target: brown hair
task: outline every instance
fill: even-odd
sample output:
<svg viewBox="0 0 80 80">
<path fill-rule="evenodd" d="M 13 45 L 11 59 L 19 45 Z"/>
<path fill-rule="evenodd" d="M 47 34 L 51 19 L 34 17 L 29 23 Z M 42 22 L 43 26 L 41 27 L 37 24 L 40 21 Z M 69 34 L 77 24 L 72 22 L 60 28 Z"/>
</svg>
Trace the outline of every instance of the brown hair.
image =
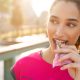
<svg viewBox="0 0 80 80">
<path fill-rule="evenodd" d="M 50 9 L 50 11 L 51 11 L 54 5 L 61 1 L 67 2 L 71 2 L 75 3 L 80 13 L 80 0 L 55 0 Z M 77 49 L 80 45 L 80 35 L 79 37 L 75 45 L 76 45 Z"/>
<path fill-rule="evenodd" d="M 52 5 L 50 11 L 52 9 L 55 4 L 61 1 L 70 2 L 71 2 L 75 3 L 79 11 L 80 11 L 80 0 L 55 0 L 53 4 Z"/>
</svg>

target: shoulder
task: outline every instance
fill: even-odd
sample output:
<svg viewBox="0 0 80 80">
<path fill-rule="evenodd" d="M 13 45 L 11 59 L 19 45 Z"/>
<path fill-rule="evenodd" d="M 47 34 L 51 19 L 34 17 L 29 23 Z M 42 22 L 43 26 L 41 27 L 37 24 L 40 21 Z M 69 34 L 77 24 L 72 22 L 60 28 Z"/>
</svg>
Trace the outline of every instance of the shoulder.
<svg viewBox="0 0 80 80">
<path fill-rule="evenodd" d="M 40 55 L 41 51 L 37 51 L 39 52 L 34 52 L 30 54 L 19 59 L 16 63 L 17 63 L 17 62 L 21 64 L 21 63 L 25 63 L 34 59 L 39 59 L 40 57 Z"/>
<path fill-rule="evenodd" d="M 27 74 L 28 73 L 32 71 L 34 71 L 33 66 L 35 69 L 35 65 L 37 67 L 39 64 L 40 60 L 41 56 L 40 58 L 40 52 L 42 51 L 40 51 L 32 53 L 29 55 L 21 58 L 16 62 L 15 63 L 12 67 L 11 70 L 12 75 L 14 76 L 15 75 L 18 80 L 19 80 L 19 77 L 22 72 L 23 71 L 27 70 Z"/>
<path fill-rule="evenodd" d="M 38 52 L 31 53 L 30 55 L 23 57 L 16 61 L 14 65 L 13 64 L 13 68 L 18 69 L 16 68 L 20 69 L 19 68 L 31 65 L 32 62 L 38 62 L 40 59 L 40 52 L 42 51 L 38 51 Z"/>
</svg>

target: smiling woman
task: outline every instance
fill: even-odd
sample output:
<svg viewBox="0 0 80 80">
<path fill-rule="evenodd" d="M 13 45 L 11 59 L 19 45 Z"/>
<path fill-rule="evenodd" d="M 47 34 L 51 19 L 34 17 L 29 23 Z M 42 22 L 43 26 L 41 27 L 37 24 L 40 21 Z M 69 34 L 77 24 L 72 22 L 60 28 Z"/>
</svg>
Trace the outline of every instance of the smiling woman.
<svg viewBox="0 0 80 80">
<path fill-rule="evenodd" d="M 53 0 L 32 0 L 32 5 L 34 10 L 38 16 L 40 15 L 42 11 L 47 10 L 45 11 L 49 10 L 50 6 L 51 5 Z"/>
</svg>

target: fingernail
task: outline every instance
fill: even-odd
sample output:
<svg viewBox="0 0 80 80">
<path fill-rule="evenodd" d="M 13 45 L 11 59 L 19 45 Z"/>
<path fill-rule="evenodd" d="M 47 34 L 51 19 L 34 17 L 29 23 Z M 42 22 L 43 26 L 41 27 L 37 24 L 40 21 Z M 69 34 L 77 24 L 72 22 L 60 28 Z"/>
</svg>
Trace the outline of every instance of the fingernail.
<svg viewBox="0 0 80 80">
<path fill-rule="evenodd" d="M 63 66 L 62 68 L 61 66 L 60 70 L 64 70 Z"/>
</svg>

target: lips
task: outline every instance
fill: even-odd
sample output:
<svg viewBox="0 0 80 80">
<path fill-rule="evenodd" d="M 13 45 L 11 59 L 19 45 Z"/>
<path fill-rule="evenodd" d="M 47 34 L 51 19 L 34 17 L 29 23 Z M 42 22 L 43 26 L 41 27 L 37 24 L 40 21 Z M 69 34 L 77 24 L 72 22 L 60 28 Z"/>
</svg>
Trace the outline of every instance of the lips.
<svg viewBox="0 0 80 80">
<path fill-rule="evenodd" d="M 68 44 L 68 40 L 61 40 L 53 39 L 53 42 L 55 46 L 55 48 L 61 48 L 61 45 L 67 45 Z"/>
</svg>

